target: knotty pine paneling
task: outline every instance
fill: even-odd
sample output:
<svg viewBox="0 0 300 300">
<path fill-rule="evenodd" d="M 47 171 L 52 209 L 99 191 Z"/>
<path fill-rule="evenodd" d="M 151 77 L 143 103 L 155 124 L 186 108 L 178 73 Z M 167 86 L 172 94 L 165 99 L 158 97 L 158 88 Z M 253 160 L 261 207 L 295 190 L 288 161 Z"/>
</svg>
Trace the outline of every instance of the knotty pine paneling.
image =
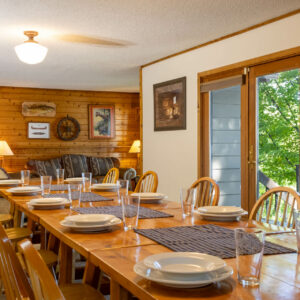
<svg viewBox="0 0 300 300">
<path fill-rule="evenodd" d="M 7 87 L 0 87 L 0 140 L 6 140 L 10 146 L 15 155 L 10 157 L 5 157 L 4 166 L 7 171 L 18 171 L 23 169 L 29 159 L 45 159 L 57 157 L 66 154 L 81 154 L 100 157 L 111 156 L 119 158 L 121 163 L 121 167 L 136 167 L 137 162 L 137 158 L 136 154 L 129 154 L 128 152 L 134 139 L 139 139 L 139 93 L 133 93 L 103 92 L 42 89 Z M 111 139 L 95 140 L 89 140 L 88 135 L 88 104 L 115 104 L 115 137 Z M 62 141 L 57 137 L 56 128 L 60 119 L 68 115 L 75 118 L 79 121 L 81 127 L 81 131 L 78 138 L 73 141 Z M 52 102 L 56 104 L 56 117 L 24 117 L 21 112 L 23 102 L 46 102 Z M 50 122 L 51 135 L 49 140 L 35 140 L 27 138 L 27 122 Z"/>
</svg>

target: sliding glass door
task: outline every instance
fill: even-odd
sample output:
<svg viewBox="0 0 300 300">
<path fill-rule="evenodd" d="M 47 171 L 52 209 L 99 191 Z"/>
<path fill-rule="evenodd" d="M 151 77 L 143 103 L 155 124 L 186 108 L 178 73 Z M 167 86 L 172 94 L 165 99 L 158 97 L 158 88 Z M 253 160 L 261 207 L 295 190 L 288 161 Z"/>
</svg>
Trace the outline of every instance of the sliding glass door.
<svg viewBox="0 0 300 300">
<path fill-rule="evenodd" d="M 299 192 L 299 158 L 300 154 L 299 131 L 300 102 L 299 97 L 299 78 L 300 56 L 278 61 L 250 68 L 250 91 L 249 89 L 250 104 L 249 108 L 251 133 L 249 139 L 251 161 L 252 167 L 250 171 L 250 198 L 251 204 L 254 204 L 257 198 L 267 190 L 277 186 L 287 186 L 291 187 Z"/>
</svg>

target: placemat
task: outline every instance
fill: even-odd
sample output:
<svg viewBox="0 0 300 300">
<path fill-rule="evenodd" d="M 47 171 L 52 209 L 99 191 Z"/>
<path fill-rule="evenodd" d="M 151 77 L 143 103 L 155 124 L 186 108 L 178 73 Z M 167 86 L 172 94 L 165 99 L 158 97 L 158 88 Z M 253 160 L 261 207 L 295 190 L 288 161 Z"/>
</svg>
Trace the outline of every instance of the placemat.
<svg viewBox="0 0 300 300">
<path fill-rule="evenodd" d="M 109 214 L 114 215 L 119 218 L 122 219 L 122 207 L 120 206 L 102 206 L 100 207 L 92 207 L 76 208 L 72 209 L 80 213 L 89 214 Z M 169 217 L 173 217 L 173 215 L 163 212 L 143 207 L 140 207 L 139 214 L 139 219 L 163 218 Z"/>
<path fill-rule="evenodd" d="M 51 186 L 51 191 L 67 191 L 68 189 L 68 185 L 66 184 L 54 184 L 52 185 Z M 77 185 L 71 185 L 71 189 L 73 189 L 77 187 Z M 50 186 L 47 184 L 44 186 L 47 188 Z M 41 188 L 40 184 L 39 186 L 35 186 Z"/>
<path fill-rule="evenodd" d="M 166 228 L 150 229 L 135 229 L 136 232 L 170 249 L 176 252 L 197 252 L 204 253 L 224 258 L 232 258 L 236 257 L 235 248 L 234 230 L 210 224 L 208 225 L 186 226 Z M 290 253 L 295 253 L 295 250 L 288 248 L 266 241 L 264 249 L 264 255 Z M 246 248 L 244 254 L 250 254 Z"/>
<path fill-rule="evenodd" d="M 81 195 L 81 202 L 88 202 L 107 201 L 111 201 L 114 199 L 110 198 L 107 198 L 97 194 L 90 192 L 82 192 Z M 61 193 L 57 194 L 54 194 L 44 195 L 45 198 L 53 198 L 60 197 L 68 199 L 68 193 Z M 76 198 L 74 199 L 78 198 L 78 192 L 72 192 L 72 197 Z"/>
</svg>

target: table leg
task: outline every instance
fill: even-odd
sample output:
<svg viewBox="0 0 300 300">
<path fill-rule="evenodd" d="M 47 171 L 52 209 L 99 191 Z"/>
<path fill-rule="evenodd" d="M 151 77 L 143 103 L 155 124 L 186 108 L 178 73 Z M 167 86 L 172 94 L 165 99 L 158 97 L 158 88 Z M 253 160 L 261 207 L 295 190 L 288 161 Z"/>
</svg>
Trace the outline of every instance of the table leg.
<svg viewBox="0 0 300 300">
<path fill-rule="evenodd" d="M 92 286 L 95 288 L 97 288 L 99 283 L 100 275 L 100 269 L 90 262 L 88 261 L 87 260 L 85 269 L 84 271 L 83 282 Z"/>
<path fill-rule="evenodd" d="M 46 229 L 42 226 L 40 224 L 40 237 L 41 249 L 47 249 L 46 231 Z"/>
<path fill-rule="evenodd" d="M 59 272 L 60 272 L 59 277 L 59 284 L 64 284 L 71 283 L 72 279 L 72 248 L 71 248 L 67 245 L 65 243 L 61 242 L 60 244 L 59 267 L 60 265 Z"/>
<path fill-rule="evenodd" d="M 129 292 L 122 287 L 119 283 L 115 281 L 111 278 L 110 283 L 110 300 L 128 300 L 131 298 Z"/>
</svg>

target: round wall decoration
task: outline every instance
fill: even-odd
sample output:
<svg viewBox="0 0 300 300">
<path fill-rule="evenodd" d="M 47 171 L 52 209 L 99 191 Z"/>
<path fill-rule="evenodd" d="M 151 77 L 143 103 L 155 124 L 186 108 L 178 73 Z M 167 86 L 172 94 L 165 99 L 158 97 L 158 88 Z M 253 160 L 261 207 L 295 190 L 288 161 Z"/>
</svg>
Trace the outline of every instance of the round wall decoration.
<svg viewBox="0 0 300 300">
<path fill-rule="evenodd" d="M 74 118 L 70 117 L 67 115 L 67 117 L 63 118 L 58 122 L 57 129 L 57 133 L 59 138 L 66 141 L 70 141 L 75 139 L 78 137 L 80 130 L 80 125 L 78 121 Z"/>
</svg>

